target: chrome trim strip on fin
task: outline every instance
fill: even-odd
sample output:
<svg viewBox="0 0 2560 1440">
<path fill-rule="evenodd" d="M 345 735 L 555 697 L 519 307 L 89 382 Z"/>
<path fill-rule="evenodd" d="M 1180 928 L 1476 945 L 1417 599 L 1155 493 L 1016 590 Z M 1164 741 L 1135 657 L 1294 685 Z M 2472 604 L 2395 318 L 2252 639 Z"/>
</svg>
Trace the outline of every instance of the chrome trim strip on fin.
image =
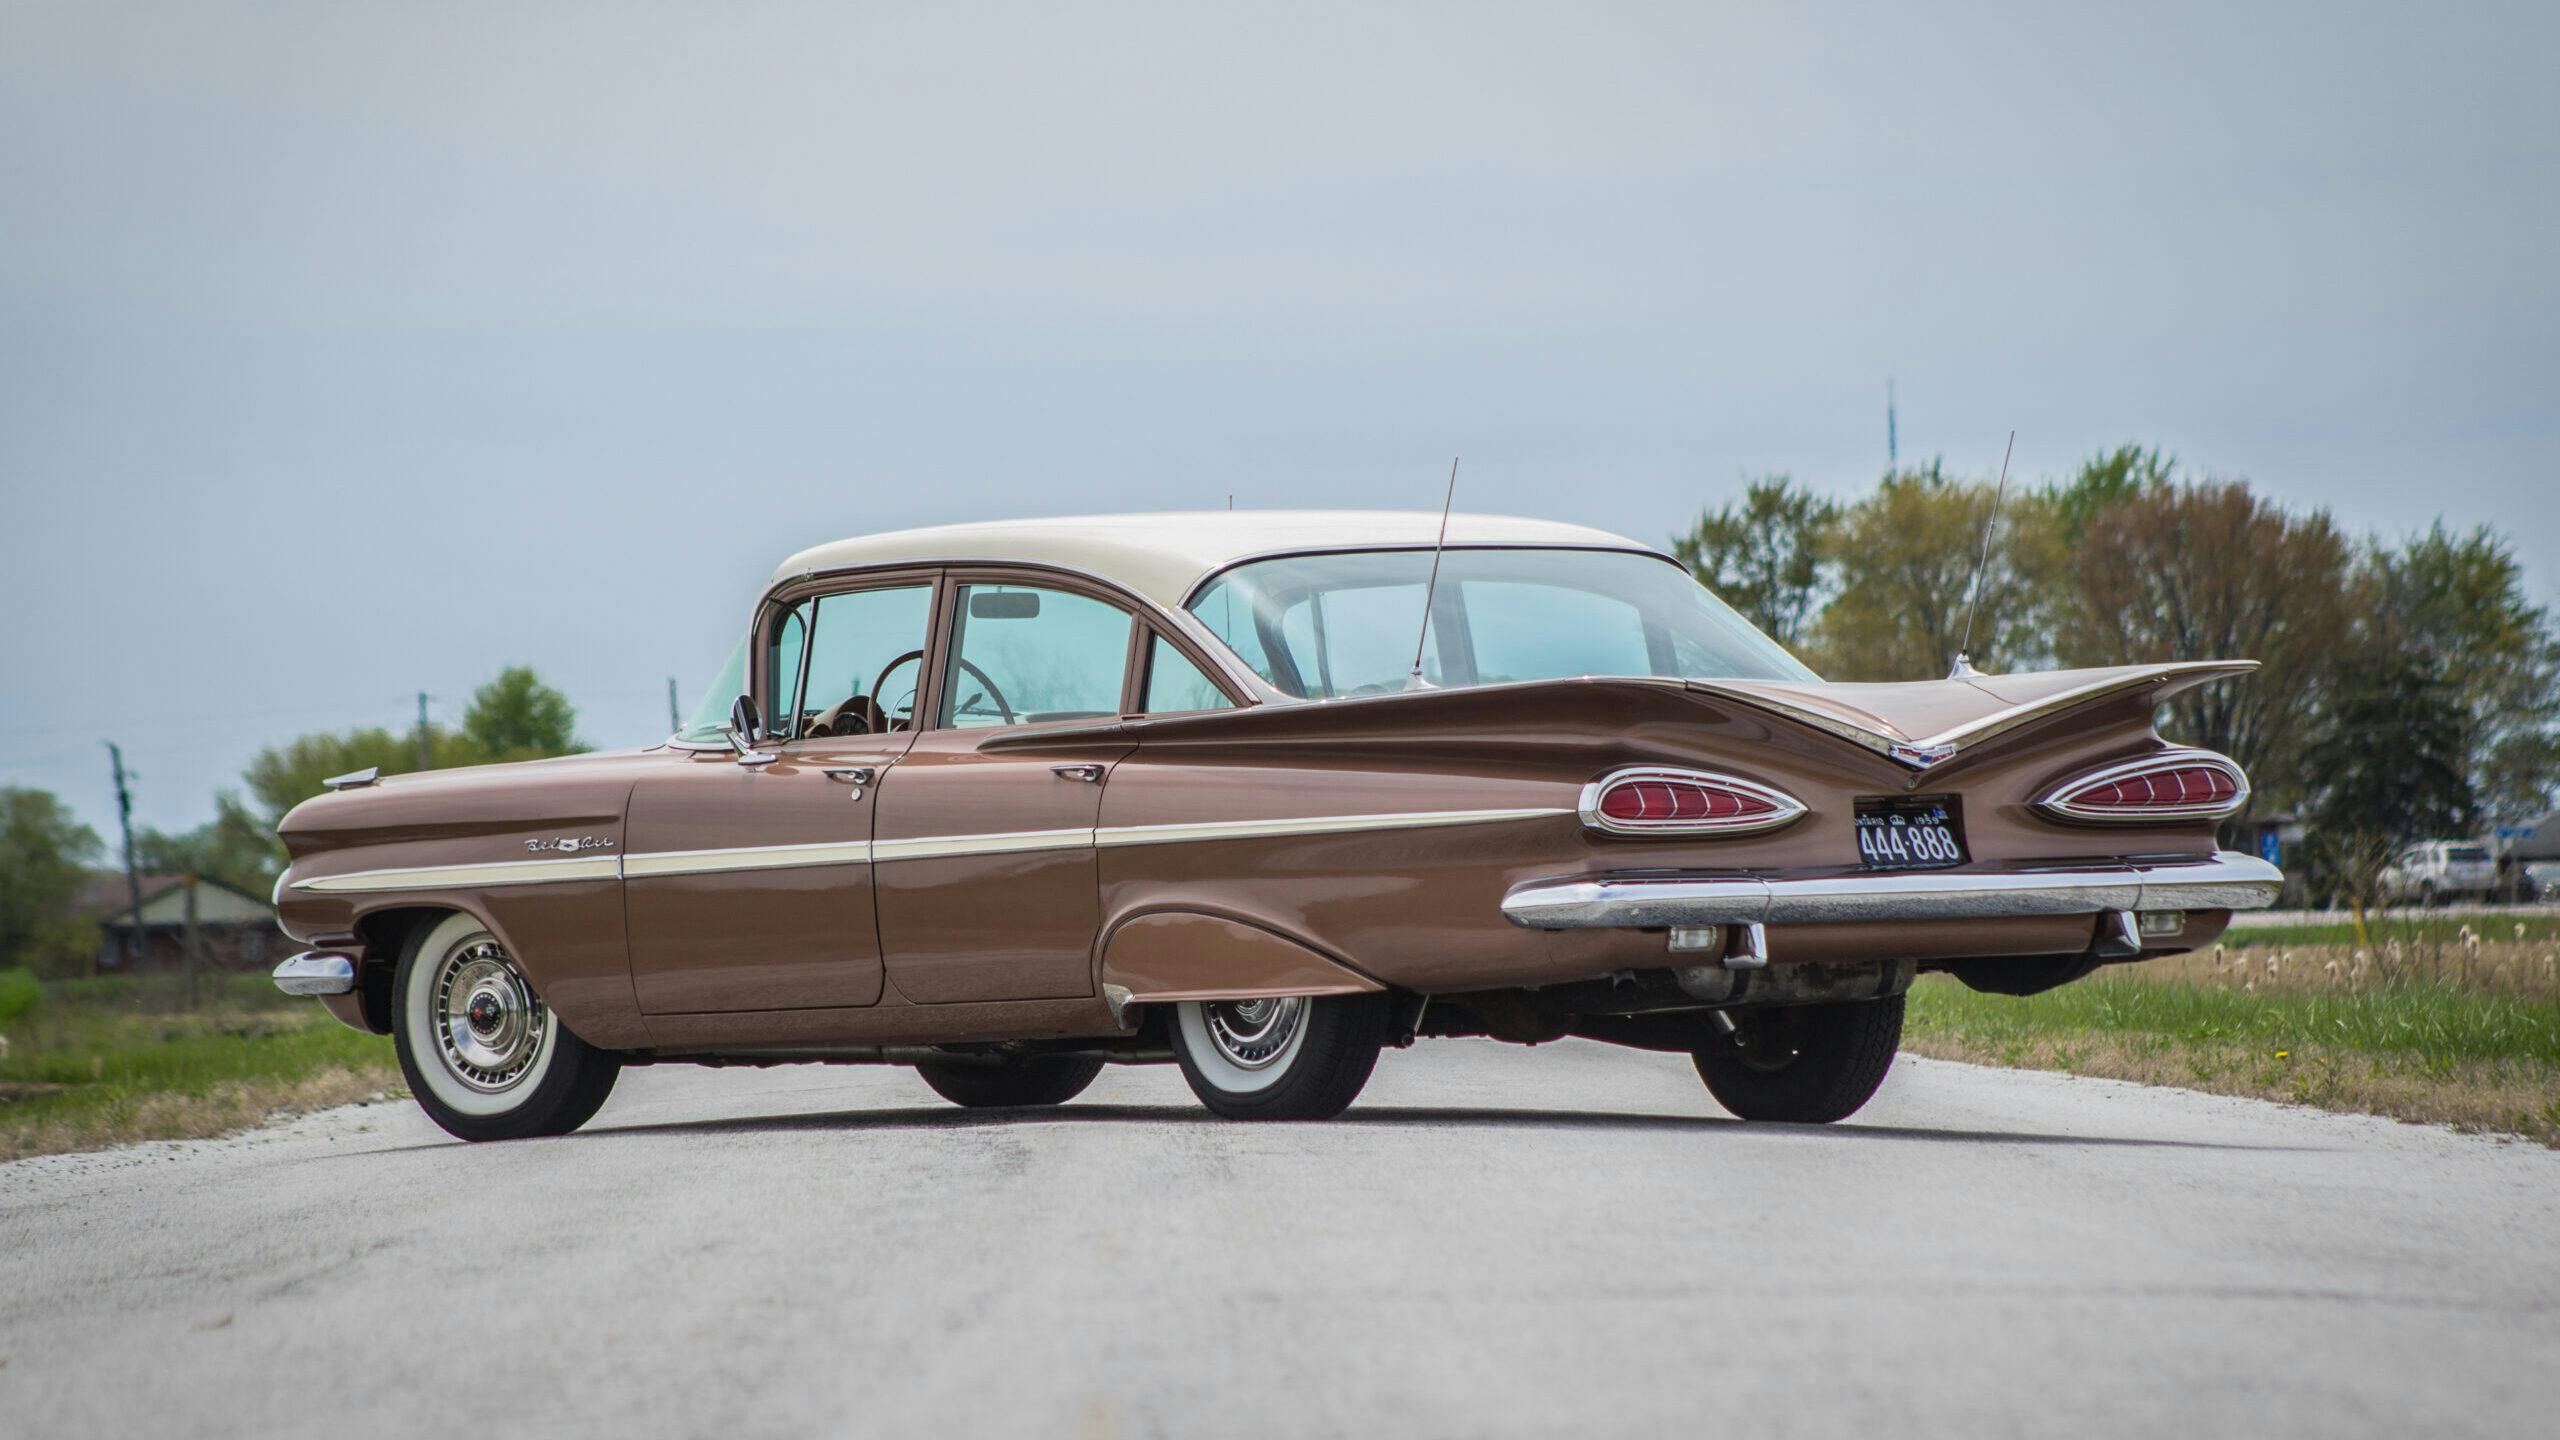
<svg viewBox="0 0 2560 1440">
<path fill-rule="evenodd" d="M 1916 770 L 1925 770 L 1959 755 L 1965 747 L 2050 714 L 2113 693 L 2190 675 L 2199 681 L 2243 675 L 2259 668 L 2257 661 L 2195 661 L 2141 666 L 2031 701 L 2016 703 L 1977 719 L 1925 737 L 1911 737 L 1891 729 L 1878 730 L 1743 684 L 1704 680 L 1687 680 L 1687 688 L 1764 709 L 1862 746 Z"/>
<path fill-rule="evenodd" d="M 2004 918 L 2160 909 L 2257 909 L 2272 905 L 2283 882 L 2281 870 L 2254 856 L 2222 851 L 2209 859 L 2099 863 L 2039 870 L 1979 872 L 1915 871 L 1780 880 L 1745 874 L 1660 877 L 1622 877 L 1532 882 L 1515 887 L 1500 904 L 1505 916 L 1534 930 Z"/>
<path fill-rule="evenodd" d="M 1569 815 L 1575 812 L 1563 807 L 1523 807 L 1517 808 L 1416 812 L 1101 827 L 1094 833 L 1097 845 L 1105 847 L 1253 838 L 1271 838 L 1502 822 Z"/>
</svg>

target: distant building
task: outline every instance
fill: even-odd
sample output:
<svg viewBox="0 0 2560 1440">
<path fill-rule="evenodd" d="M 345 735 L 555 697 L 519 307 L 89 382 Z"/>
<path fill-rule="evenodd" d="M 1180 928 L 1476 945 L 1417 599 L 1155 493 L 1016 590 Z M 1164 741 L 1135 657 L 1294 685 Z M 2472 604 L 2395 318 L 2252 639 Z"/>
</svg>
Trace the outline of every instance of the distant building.
<svg viewBox="0 0 2560 1440">
<path fill-rule="evenodd" d="M 93 872 L 77 910 L 97 923 L 102 936 L 99 963 L 101 974 L 181 970 L 185 966 L 189 907 L 188 878 L 182 875 L 146 874 L 139 877 L 142 903 L 137 917 L 125 874 L 120 871 Z M 194 882 L 194 923 L 208 969 L 251 970 L 273 962 L 283 938 L 267 901 L 201 876 Z"/>
</svg>

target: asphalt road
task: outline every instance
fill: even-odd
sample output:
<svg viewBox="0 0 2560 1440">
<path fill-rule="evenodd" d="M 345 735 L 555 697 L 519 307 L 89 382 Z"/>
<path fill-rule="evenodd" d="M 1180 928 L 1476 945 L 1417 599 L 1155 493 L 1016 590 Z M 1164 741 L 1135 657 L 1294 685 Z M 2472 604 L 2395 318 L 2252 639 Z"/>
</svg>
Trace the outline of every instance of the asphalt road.
<svg viewBox="0 0 2560 1440">
<path fill-rule="evenodd" d="M 1465 1436 L 1517 1434 L 2424 1436 L 2545 1434 L 2560 1408 L 2560 1154 L 2518 1144 L 2172 1091 L 1908 1060 L 1857 1123 L 1830 1129 L 1743 1126 L 1720 1115 L 1682 1062 L 1571 1042 L 1534 1051 L 1443 1041 L 1387 1057 L 1360 1107 L 1335 1124 L 1271 1128 L 1207 1120 L 1169 1068 L 1114 1072 L 1064 1112 L 986 1117 L 946 1107 L 902 1070 L 634 1071 L 592 1129 L 569 1139 L 470 1148 L 449 1142 L 404 1102 L 341 1110 L 243 1138 L 0 1165 L 0 1435 L 624 1436 Z"/>
</svg>

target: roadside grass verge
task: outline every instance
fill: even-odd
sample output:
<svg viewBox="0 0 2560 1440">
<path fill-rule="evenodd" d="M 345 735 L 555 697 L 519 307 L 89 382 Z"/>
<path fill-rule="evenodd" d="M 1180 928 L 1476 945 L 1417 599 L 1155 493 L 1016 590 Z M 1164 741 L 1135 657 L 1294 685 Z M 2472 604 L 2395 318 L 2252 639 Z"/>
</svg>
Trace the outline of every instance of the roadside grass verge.
<svg viewBox="0 0 2560 1440">
<path fill-rule="evenodd" d="M 1949 977 L 1929 976 L 1912 991 L 1904 1049 L 1916 1054 L 2022 1068 L 2049 1069 L 2305 1104 L 2472 1130 L 2512 1132 L 2560 1148 L 2560 999 L 2463 985 L 2456 980 L 2402 979 L 2349 987 L 2346 967 L 2319 952 L 2297 953 L 2292 977 L 2230 962 L 2217 968 L 2207 954 L 2112 971 L 2040 996 L 2017 998 L 1974 993 Z"/>
<path fill-rule="evenodd" d="M 2546 946 L 2560 941 L 2560 914 L 2451 916 L 2415 911 L 2373 911 L 2366 916 L 2364 943 L 2373 948 L 2398 943 L 2407 948 L 2458 946 L 2467 934 L 2489 943 L 2538 943 Z M 2352 918 L 2335 920 L 2255 926 L 2236 925 L 2225 933 L 2222 944 L 2231 949 L 2320 946 L 2355 946 L 2360 942 Z"/>
<path fill-rule="evenodd" d="M 202 1138 L 232 1133 L 284 1112 L 306 1111 L 357 1101 L 398 1084 L 398 1073 L 389 1040 L 349 1031 L 312 1003 L 280 995 L 263 976 L 217 976 L 192 993 L 181 977 L 46 982 L 40 999 L 0 1031 L 0 1161 L 154 1139 Z"/>
</svg>

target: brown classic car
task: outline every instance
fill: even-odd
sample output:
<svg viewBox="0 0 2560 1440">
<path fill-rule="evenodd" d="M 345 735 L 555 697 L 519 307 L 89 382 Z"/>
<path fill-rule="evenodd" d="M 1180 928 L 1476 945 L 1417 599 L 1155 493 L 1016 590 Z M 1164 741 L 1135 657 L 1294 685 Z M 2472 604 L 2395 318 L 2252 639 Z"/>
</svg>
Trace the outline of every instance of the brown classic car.
<svg viewBox="0 0 2560 1440">
<path fill-rule="evenodd" d="M 1832 1122 L 1861 1107 L 1891 1064 L 1914 976 L 1939 969 L 1978 989 L 2021 995 L 2213 940 L 2235 909 L 2270 903 L 2279 873 L 2215 846 L 2216 823 L 2246 803 L 2247 781 L 2229 758 L 2163 742 L 2152 721 L 2164 697 L 2253 667 L 2215 661 L 1895 684 L 1826 684 L 1651 547 L 1583 527 L 1486 516 L 1425 513 L 1204 513 L 961 525 L 825 544 L 786 560 L 756 603 L 737 653 L 688 728 L 650 749 L 435 773 L 347 776 L 285 818 L 280 922 L 311 949 L 277 967 L 278 984 L 395 1043 L 414 1095 L 442 1127 L 473 1140 L 568 1132 L 595 1114 L 625 1064 L 905 1064 L 962 1106 L 1056 1105 L 1110 1064 L 1176 1062 L 1208 1109 L 1235 1118 L 1325 1118 L 1351 1104 L 1384 1047 L 1450 1035 L 1535 1043 L 1573 1036 L 1689 1057 L 1719 1103 L 1745 1119 Z"/>
</svg>

